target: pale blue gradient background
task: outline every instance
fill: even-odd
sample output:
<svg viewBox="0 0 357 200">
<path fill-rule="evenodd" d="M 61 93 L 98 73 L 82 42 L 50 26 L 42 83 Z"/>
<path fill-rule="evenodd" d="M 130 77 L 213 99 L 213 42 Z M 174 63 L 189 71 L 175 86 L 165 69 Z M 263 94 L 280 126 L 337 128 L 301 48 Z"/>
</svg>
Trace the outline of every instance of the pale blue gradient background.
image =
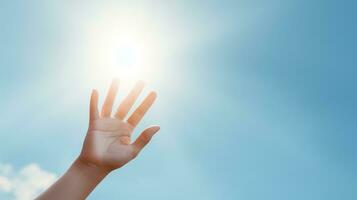
<svg viewBox="0 0 357 200">
<path fill-rule="evenodd" d="M 18 168 L 32 162 L 38 163 L 43 169 L 59 174 L 63 173 L 78 154 L 87 128 L 89 93 L 93 85 L 83 84 L 88 71 L 81 62 L 84 58 L 76 55 L 70 41 L 80 38 L 75 30 L 87 17 L 108 6 L 119 10 L 124 7 L 139 7 L 147 13 L 151 13 L 163 29 L 173 27 L 183 31 L 187 34 L 177 36 L 188 40 L 177 49 L 168 50 L 161 64 L 160 76 L 147 87 L 158 89 L 159 97 L 157 103 L 147 116 L 138 130 L 149 124 L 158 123 L 163 127 L 161 131 L 137 159 L 109 176 L 95 191 L 89 199 L 187 199 L 276 200 L 357 199 L 357 142 L 356 130 L 357 114 L 356 21 L 357 17 L 355 1 L 289 0 L 282 1 L 242 0 L 238 1 L 187 1 L 144 3 L 77 1 L 0 1 L 0 8 L 0 142 L 0 163 L 9 163 Z M 99 87 L 102 95 L 112 76 Z M 72 21 L 69 12 L 77 14 L 83 18 Z"/>
</svg>

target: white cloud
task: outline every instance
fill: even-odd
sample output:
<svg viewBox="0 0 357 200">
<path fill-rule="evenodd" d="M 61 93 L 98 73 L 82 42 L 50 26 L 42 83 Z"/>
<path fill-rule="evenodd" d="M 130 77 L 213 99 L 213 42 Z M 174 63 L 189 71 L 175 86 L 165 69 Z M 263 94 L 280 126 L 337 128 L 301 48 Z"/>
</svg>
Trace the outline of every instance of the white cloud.
<svg viewBox="0 0 357 200">
<path fill-rule="evenodd" d="M 11 165 L 7 164 L 0 164 L 0 193 L 4 193 L 9 195 L 13 197 L 14 199 L 19 200 L 29 200 L 33 199 L 41 192 L 53 183 L 56 179 L 56 175 L 50 172 L 44 170 L 40 168 L 40 166 L 34 163 L 32 163 L 25 166 L 21 169 L 16 172 Z"/>
</svg>

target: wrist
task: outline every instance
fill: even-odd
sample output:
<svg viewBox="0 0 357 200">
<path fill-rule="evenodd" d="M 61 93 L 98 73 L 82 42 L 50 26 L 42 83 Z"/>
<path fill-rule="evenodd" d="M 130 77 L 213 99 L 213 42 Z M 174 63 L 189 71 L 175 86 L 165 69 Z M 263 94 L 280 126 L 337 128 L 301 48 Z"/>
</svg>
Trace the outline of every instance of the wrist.
<svg viewBox="0 0 357 200">
<path fill-rule="evenodd" d="M 97 165 L 86 161 L 78 157 L 73 163 L 71 168 L 72 168 L 76 171 L 77 171 L 89 179 L 100 180 L 104 179 L 111 171 L 110 169 L 106 169 Z"/>
</svg>

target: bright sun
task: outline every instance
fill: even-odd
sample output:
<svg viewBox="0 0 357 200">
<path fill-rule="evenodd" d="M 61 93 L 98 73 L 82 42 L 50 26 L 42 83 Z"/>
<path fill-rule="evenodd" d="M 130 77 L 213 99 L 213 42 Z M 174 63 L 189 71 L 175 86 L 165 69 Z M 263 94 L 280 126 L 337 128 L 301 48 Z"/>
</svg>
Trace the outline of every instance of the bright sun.
<svg viewBox="0 0 357 200">
<path fill-rule="evenodd" d="M 109 41 L 100 41 L 104 43 L 97 45 L 102 47 L 99 49 L 97 49 L 99 54 L 100 63 L 107 67 L 107 71 L 110 73 L 114 73 L 114 75 L 121 76 L 125 75 L 127 77 L 134 78 L 131 76 L 139 75 L 145 68 L 150 61 L 150 50 L 148 49 L 153 49 L 148 42 L 143 40 L 139 37 L 135 37 L 135 35 L 123 34 L 118 33 L 114 36 L 103 39 Z"/>
<path fill-rule="evenodd" d="M 134 39 L 134 41 L 129 38 L 123 38 L 115 44 L 116 47 L 112 53 L 113 53 L 112 57 L 114 58 L 114 63 L 118 64 L 118 67 L 125 68 L 136 68 L 143 64 L 143 61 L 145 56 L 144 49 L 143 45 L 139 44 L 138 45 Z"/>
<path fill-rule="evenodd" d="M 88 58 L 88 64 L 93 75 L 103 79 L 107 79 L 113 77 L 118 77 L 123 80 L 133 81 L 141 79 L 147 80 L 151 78 L 153 67 L 157 65 L 159 54 L 160 56 L 159 49 L 160 43 L 158 35 L 156 30 L 149 22 L 141 20 L 137 20 L 128 19 L 126 16 L 110 17 L 109 16 L 98 21 L 94 21 L 87 30 L 88 35 L 86 38 L 86 50 L 87 52 L 85 57 Z"/>
<path fill-rule="evenodd" d="M 91 49 L 91 63 L 97 68 L 95 73 L 114 76 L 118 76 L 125 79 L 130 79 L 135 77 L 133 76 L 140 76 L 144 73 L 146 68 L 151 64 L 152 54 L 154 50 L 153 46 L 147 41 L 140 37 L 133 34 L 125 33 L 111 32 L 114 30 L 108 30 L 110 31 L 97 35 L 92 43 L 93 47 Z"/>
</svg>

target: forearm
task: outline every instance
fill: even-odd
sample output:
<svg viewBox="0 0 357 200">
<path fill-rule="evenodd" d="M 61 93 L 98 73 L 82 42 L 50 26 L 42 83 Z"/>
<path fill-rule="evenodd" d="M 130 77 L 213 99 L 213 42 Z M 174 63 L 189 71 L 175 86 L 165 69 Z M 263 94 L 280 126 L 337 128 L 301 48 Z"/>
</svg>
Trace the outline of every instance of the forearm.
<svg viewBox="0 0 357 200">
<path fill-rule="evenodd" d="M 71 200 L 81 200 L 86 198 L 100 182 L 104 179 L 106 175 L 108 175 L 109 171 L 101 169 L 94 165 L 87 164 L 79 159 L 76 159 L 75 161 L 64 175 L 48 189 L 35 200 L 64 200 L 62 199 Z"/>
</svg>

